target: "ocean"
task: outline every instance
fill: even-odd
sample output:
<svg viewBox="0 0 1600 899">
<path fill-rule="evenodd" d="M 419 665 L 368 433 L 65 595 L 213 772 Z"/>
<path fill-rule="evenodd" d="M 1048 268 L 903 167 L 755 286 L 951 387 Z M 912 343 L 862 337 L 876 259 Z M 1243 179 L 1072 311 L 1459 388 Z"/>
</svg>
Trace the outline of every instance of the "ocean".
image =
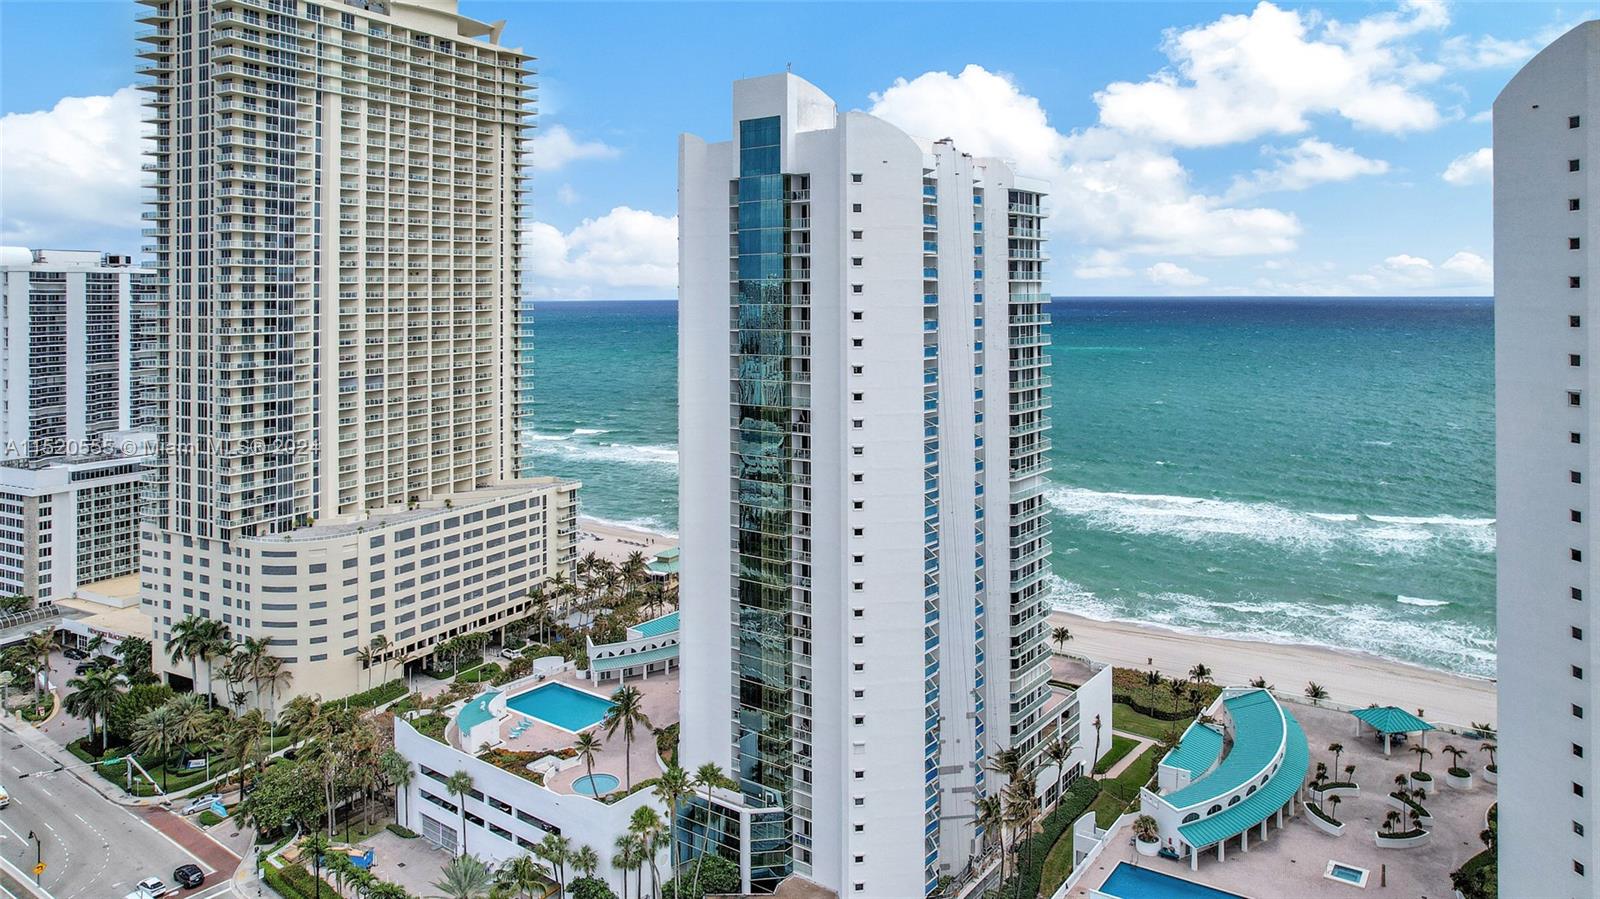
<svg viewBox="0 0 1600 899">
<path fill-rule="evenodd" d="M 1051 304 L 1054 369 L 1053 600 L 1063 609 L 1094 618 L 1135 621 L 1220 636 L 1327 645 L 1468 674 L 1494 673 L 1493 329 L 1491 300 L 1387 298 L 1233 299 L 1059 299 Z M 676 306 L 671 301 L 575 302 L 536 304 L 536 430 L 523 436 L 542 472 L 582 478 L 581 509 L 587 516 L 669 533 L 676 529 Z"/>
</svg>

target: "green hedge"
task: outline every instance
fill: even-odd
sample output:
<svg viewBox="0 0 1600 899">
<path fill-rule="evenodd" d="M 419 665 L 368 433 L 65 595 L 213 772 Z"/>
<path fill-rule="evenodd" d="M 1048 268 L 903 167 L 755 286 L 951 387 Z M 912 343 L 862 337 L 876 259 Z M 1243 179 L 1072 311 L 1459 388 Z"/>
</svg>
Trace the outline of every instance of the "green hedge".
<svg viewBox="0 0 1600 899">
<path fill-rule="evenodd" d="M 390 823 L 385 826 L 388 831 L 404 839 L 413 839 L 418 837 L 418 834 L 406 827 L 397 823 Z"/>
<path fill-rule="evenodd" d="M 269 865 L 265 868 L 263 878 L 267 885 L 277 892 L 285 899 L 313 899 L 318 894 L 315 877 L 303 867 L 291 864 L 276 870 Z M 323 877 L 321 894 L 330 897 L 339 896 L 332 885 Z"/>
<path fill-rule="evenodd" d="M 400 698 L 408 693 L 403 679 L 395 679 L 376 686 L 368 690 L 349 696 L 346 701 L 351 710 L 368 710 Z"/>
<path fill-rule="evenodd" d="M 1039 893 L 1044 864 L 1049 853 L 1059 839 L 1090 806 L 1099 794 L 1101 786 L 1097 780 L 1080 776 L 1069 787 L 1065 796 L 1055 809 L 1043 819 L 1039 830 L 1019 847 L 1016 873 L 999 887 L 998 896 L 1036 897 Z"/>
</svg>

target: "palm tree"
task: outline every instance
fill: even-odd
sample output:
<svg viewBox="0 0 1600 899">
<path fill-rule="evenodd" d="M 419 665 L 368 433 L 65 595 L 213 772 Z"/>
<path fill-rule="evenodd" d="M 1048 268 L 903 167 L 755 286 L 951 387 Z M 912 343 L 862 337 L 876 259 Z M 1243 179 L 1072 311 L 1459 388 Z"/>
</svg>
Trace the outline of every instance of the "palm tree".
<svg viewBox="0 0 1600 899">
<path fill-rule="evenodd" d="M 600 865 L 598 854 L 591 846 L 583 845 L 571 854 L 571 863 L 579 876 L 588 877 L 593 877 Z"/>
<path fill-rule="evenodd" d="M 631 833 L 623 833 L 616 838 L 612 858 L 612 865 L 622 873 L 621 881 L 623 889 L 622 899 L 628 899 L 628 873 L 637 871 L 642 865 L 643 849 L 637 836 Z"/>
<path fill-rule="evenodd" d="M 235 647 L 233 658 L 240 682 L 248 681 L 256 697 L 257 708 L 261 709 L 261 679 L 265 666 L 265 661 L 270 655 L 270 643 L 267 637 L 246 637 Z"/>
<path fill-rule="evenodd" d="M 408 786 L 414 779 L 415 774 L 408 759 L 393 749 L 388 749 L 379 759 L 384 778 L 396 791 L 396 810 L 400 825 L 409 829 L 408 818 L 402 814 L 402 799 L 406 795 Z"/>
<path fill-rule="evenodd" d="M 1021 849 L 1031 848 L 1032 840 L 1024 841 L 1031 833 L 1033 822 L 1038 812 L 1038 800 L 1035 794 L 1031 777 L 1019 776 L 1005 791 L 1005 820 L 1011 829 L 1011 850 L 1014 855 Z M 1014 860 L 1014 869 L 1021 870 L 1020 865 L 1027 862 L 1021 858 Z M 1022 883 L 1019 877 L 1016 882 L 1019 890 Z"/>
<path fill-rule="evenodd" d="M 1418 758 L 1418 763 L 1417 774 L 1424 774 L 1423 763 L 1426 758 L 1432 757 L 1433 752 L 1422 745 L 1418 744 L 1411 747 L 1409 751 L 1417 754 Z"/>
<path fill-rule="evenodd" d="M 631 790 L 631 746 L 636 728 L 641 727 L 647 730 L 653 727 L 643 709 L 642 695 L 636 687 L 622 685 L 611 697 L 612 705 L 607 711 L 603 723 L 608 739 L 620 728 L 623 733 L 625 745 L 625 766 L 626 788 Z"/>
<path fill-rule="evenodd" d="M 464 856 L 466 852 L 467 838 L 465 811 L 465 799 L 474 789 L 474 782 L 472 776 L 464 770 L 459 770 L 446 780 L 445 786 L 449 794 L 456 798 L 460 815 L 461 829 L 461 845 L 459 855 Z"/>
<path fill-rule="evenodd" d="M 1064 777 L 1065 761 L 1071 756 L 1072 748 L 1065 740 L 1058 738 L 1044 747 L 1043 754 L 1057 767 L 1057 774 L 1055 788 L 1055 805 L 1059 806 L 1062 799 L 1062 781 Z"/>
<path fill-rule="evenodd" d="M 285 666 L 282 658 L 268 655 L 263 662 L 260 677 L 260 682 L 271 701 L 268 720 L 276 721 L 276 698 L 293 683 L 293 671 Z"/>
<path fill-rule="evenodd" d="M 1320 701 L 1328 698 L 1329 694 L 1325 687 L 1311 680 L 1307 685 L 1304 691 L 1305 695 L 1312 700 L 1314 705 L 1320 705 Z"/>
<path fill-rule="evenodd" d="M 1188 689 L 1188 681 L 1174 676 L 1167 684 L 1168 689 L 1173 699 L 1173 712 L 1176 716 L 1179 710 L 1179 703 Z"/>
<path fill-rule="evenodd" d="M 986 844 L 998 841 L 1003 833 L 1003 806 L 999 795 L 990 795 L 980 798 L 976 804 L 975 815 L 975 823 L 984 832 L 984 840 Z"/>
<path fill-rule="evenodd" d="M 225 737 L 225 748 L 237 761 L 239 775 L 241 798 L 246 794 L 246 767 L 252 760 L 259 764 L 262 759 L 262 745 L 270 730 L 264 716 L 258 708 L 236 718 L 229 723 Z"/>
<path fill-rule="evenodd" d="M 665 826 L 658 812 L 652 807 L 644 805 L 636 809 L 630 817 L 628 830 L 638 837 L 645 850 L 644 854 L 651 870 L 651 895 L 659 895 L 659 873 L 656 863 L 656 853 L 654 849 L 658 844 Z"/>
<path fill-rule="evenodd" d="M 199 628 L 199 638 L 195 650 L 199 658 L 207 664 L 207 707 L 211 708 L 213 689 L 213 661 L 218 658 L 226 658 L 230 656 L 234 644 L 232 640 L 229 626 L 219 619 L 204 619 Z"/>
<path fill-rule="evenodd" d="M 1059 625 L 1054 627 L 1051 633 L 1051 639 L 1056 645 L 1058 653 L 1062 651 L 1065 643 L 1072 640 L 1073 636 L 1069 628 L 1063 625 Z"/>
<path fill-rule="evenodd" d="M 1100 715 L 1096 714 L 1092 723 L 1095 733 L 1095 742 L 1094 755 L 1090 761 L 1090 766 L 1091 777 L 1094 777 L 1094 772 L 1100 755 L 1099 750 L 1101 742 L 1102 720 Z"/>
<path fill-rule="evenodd" d="M 322 718 L 322 704 L 319 696 L 303 694 L 294 698 L 286 705 L 281 721 L 294 744 L 298 745 L 315 731 Z"/>
<path fill-rule="evenodd" d="M 547 834 L 533 850 L 534 854 L 548 862 L 557 876 L 557 884 L 558 896 L 564 896 L 566 889 L 565 867 L 571 856 L 571 844 L 569 838 L 555 834 Z"/>
<path fill-rule="evenodd" d="M 311 858 L 314 871 L 315 899 L 320 899 L 320 889 L 322 882 L 321 873 L 325 856 L 329 847 L 329 839 L 319 832 L 314 832 L 302 840 L 302 848 Z"/>
<path fill-rule="evenodd" d="M 202 647 L 207 639 L 205 620 L 191 613 L 173 626 L 166 647 L 170 659 L 175 665 L 187 660 L 191 666 L 191 690 L 198 685 L 198 661 Z"/>
<path fill-rule="evenodd" d="M 388 683 L 387 672 L 391 660 L 388 654 L 389 642 L 388 638 L 382 635 L 372 637 L 369 643 L 369 652 L 381 663 L 382 679 L 380 683 Z M 371 685 L 370 674 L 369 675 L 369 690 Z"/>
<path fill-rule="evenodd" d="M 1271 690 L 1276 688 L 1269 684 L 1264 676 L 1258 676 L 1250 680 L 1250 686 L 1260 689 Z"/>
<path fill-rule="evenodd" d="M 1340 742 L 1332 742 L 1327 748 L 1328 751 L 1334 754 L 1333 770 L 1338 771 L 1340 758 L 1345 748 Z"/>
<path fill-rule="evenodd" d="M 1153 816 L 1140 814 L 1132 823 L 1131 829 L 1135 837 L 1146 843 L 1155 842 L 1159 834 L 1159 824 Z"/>
<path fill-rule="evenodd" d="M 1486 742 L 1480 746 L 1480 751 L 1485 752 L 1489 755 L 1490 761 L 1488 766 L 1489 770 L 1497 772 L 1496 755 L 1498 748 L 1496 743 L 1490 742 Z"/>
<path fill-rule="evenodd" d="M 440 899 L 487 899 L 494 884 L 494 877 L 486 863 L 474 856 L 461 854 L 444 865 L 441 879 L 433 884 L 434 888 L 440 890 Z"/>
<path fill-rule="evenodd" d="M 1401 822 L 1402 816 L 1401 812 L 1394 809 L 1390 809 L 1386 813 L 1383 825 L 1384 832 L 1393 832 L 1395 826 Z"/>
<path fill-rule="evenodd" d="M 358 661 L 367 675 L 368 690 L 372 688 L 371 677 L 372 664 L 376 657 L 371 649 L 363 647 L 358 649 L 355 655 Z"/>
<path fill-rule="evenodd" d="M 593 765 L 594 759 L 603 746 L 602 742 L 591 732 L 580 733 L 573 746 L 579 757 L 585 764 L 591 791 L 595 798 L 599 796 L 598 791 L 594 788 L 593 771 Z"/>
<path fill-rule="evenodd" d="M 698 767 L 692 781 L 693 787 L 704 788 L 709 832 L 709 827 L 712 789 L 731 789 L 736 787 L 735 782 L 725 775 L 720 767 L 713 763 L 708 762 Z M 696 857 L 691 893 L 698 892 L 700 871 L 705 853 L 711 850 L 703 845 L 701 853 Z"/>
<path fill-rule="evenodd" d="M 545 880 L 543 871 L 529 855 L 518 855 L 500 867 L 497 873 L 498 884 L 503 890 L 530 899 L 538 892 L 542 894 L 541 888 Z"/>
<path fill-rule="evenodd" d="M 1461 767 L 1461 758 L 1467 755 L 1469 751 L 1456 748 L 1452 745 L 1445 745 L 1441 751 L 1445 754 L 1451 756 L 1453 761 L 1452 772 L 1453 775 L 1455 769 L 1466 770 Z"/>
<path fill-rule="evenodd" d="M 1327 798 L 1327 803 L 1332 807 L 1328 814 L 1336 822 L 1338 821 L 1337 814 L 1337 808 L 1343 799 L 1338 795 L 1333 795 Z"/>
<path fill-rule="evenodd" d="M 1207 684 L 1211 683 L 1213 672 L 1210 668 L 1203 663 L 1196 663 L 1189 671 L 1189 677 L 1198 683 Z"/>
<path fill-rule="evenodd" d="M 687 772 L 676 764 L 672 764 L 657 780 L 654 789 L 654 794 L 657 799 L 667 806 L 670 817 L 669 832 L 676 827 L 679 817 L 679 803 L 693 794 L 694 787 Z M 671 868 L 673 882 L 677 882 L 679 871 L 679 862 L 678 841 L 672 838 L 669 842 L 669 864 Z"/>
<path fill-rule="evenodd" d="M 42 630 L 27 637 L 22 646 L 22 653 L 34 674 L 34 691 L 36 696 L 42 699 L 45 685 L 48 680 L 49 658 L 56 645 L 52 630 Z"/>
<path fill-rule="evenodd" d="M 162 789 L 164 793 L 167 785 L 167 762 L 171 752 L 178 744 L 176 737 L 178 712 L 172 704 L 164 704 L 146 712 L 135 721 L 131 735 L 134 748 L 140 754 L 157 756 L 161 760 L 162 772 Z"/>
<path fill-rule="evenodd" d="M 203 697 L 195 692 L 174 697 L 168 702 L 174 709 L 174 738 L 182 747 L 186 755 L 191 755 L 194 742 L 201 742 L 209 774 L 209 754 L 204 747 L 216 737 L 216 727 L 209 708 L 210 696 Z"/>
<path fill-rule="evenodd" d="M 89 719 L 91 740 L 98 726 L 103 753 L 107 746 L 107 735 L 106 718 L 121 694 L 119 688 L 120 675 L 105 669 L 92 669 L 82 676 L 67 680 L 67 687 L 73 690 L 64 697 L 64 704 L 67 711 L 77 717 Z"/>
</svg>

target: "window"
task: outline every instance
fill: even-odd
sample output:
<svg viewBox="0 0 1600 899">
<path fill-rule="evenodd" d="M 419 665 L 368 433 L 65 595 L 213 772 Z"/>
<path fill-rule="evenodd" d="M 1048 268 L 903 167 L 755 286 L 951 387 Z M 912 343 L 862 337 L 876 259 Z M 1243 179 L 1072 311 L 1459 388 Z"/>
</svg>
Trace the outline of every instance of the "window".
<svg viewBox="0 0 1600 899">
<path fill-rule="evenodd" d="M 1574 665 L 1571 668 L 1572 677 L 1576 679 L 1583 679 L 1584 675 L 1582 667 Z"/>
<path fill-rule="evenodd" d="M 1577 704 L 1571 704 L 1571 713 L 1573 717 L 1581 719 L 1584 717 L 1584 712 L 1583 707 Z"/>
<path fill-rule="evenodd" d="M 1582 589 L 1575 587 L 1570 588 L 1570 598 L 1576 601 L 1582 601 L 1583 599 Z"/>
<path fill-rule="evenodd" d="M 855 863 L 864 863 L 864 855 L 857 854 L 853 856 Z"/>
<path fill-rule="evenodd" d="M 864 824 L 855 824 L 853 826 L 854 832 L 860 833 L 864 832 Z"/>
<path fill-rule="evenodd" d="M 1584 796 L 1585 792 L 1583 785 L 1576 782 L 1573 782 L 1571 786 L 1573 794 L 1580 797 Z"/>
<path fill-rule="evenodd" d="M 1582 477 L 1581 472 L 1575 470 L 1569 471 L 1569 478 L 1572 484 L 1582 484 Z"/>
<path fill-rule="evenodd" d="M 858 365 L 852 365 L 851 368 L 851 373 L 854 375 L 860 375 L 864 373 L 864 366 Z"/>
<path fill-rule="evenodd" d="M 852 446 L 852 454 L 856 456 L 864 456 L 864 446 Z"/>
<path fill-rule="evenodd" d="M 852 508 L 855 510 L 860 510 L 864 509 L 864 500 L 852 500 Z"/>
<path fill-rule="evenodd" d="M 1569 327 L 1576 328 L 1581 327 L 1581 317 L 1577 315 L 1569 315 Z"/>
<path fill-rule="evenodd" d="M 864 529 L 858 527 L 852 529 L 853 536 L 858 537 L 864 536 Z"/>
<path fill-rule="evenodd" d="M 1574 391 L 1570 391 L 1567 393 L 1569 406 L 1581 406 L 1581 393 Z"/>
<path fill-rule="evenodd" d="M 861 796 L 853 797 L 853 802 L 855 806 L 859 807 L 863 807 L 865 803 L 865 798 Z M 858 885 L 857 889 L 860 889 L 860 885 Z"/>
<path fill-rule="evenodd" d="M 1579 128 L 1581 121 L 1580 116 L 1568 116 L 1568 129 L 1574 129 Z"/>
<path fill-rule="evenodd" d="M 864 257 L 851 257 L 851 265 L 854 267 L 859 267 L 863 266 L 864 262 Z"/>
<path fill-rule="evenodd" d="M 1580 744 L 1573 743 L 1571 746 L 1572 755 L 1580 758 L 1584 756 L 1584 747 Z"/>
<path fill-rule="evenodd" d="M 863 726 L 865 722 L 865 716 L 859 715 L 853 717 L 853 724 L 857 726 Z"/>
<path fill-rule="evenodd" d="M 1569 198 L 1569 211 L 1578 211 L 1580 208 L 1580 198 Z"/>
<path fill-rule="evenodd" d="M 853 203 L 851 210 L 854 213 L 858 213 L 862 212 L 862 204 L 858 203 Z"/>
<path fill-rule="evenodd" d="M 864 475 L 858 472 L 856 473 L 852 473 L 852 481 L 856 483 L 861 483 L 864 479 Z"/>
<path fill-rule="evenodd" d="M 864 313 L 858 310 L 856 311 L 852 311 L 852 320 L 857 321 L 862 321 L 864 318 Z"/>
<path fill-rule="evenodd" d="M 860 230 L 851 230 L 851 238 L 854 240 L 859 240 L 863 239 L 864 231 Z"/>
<path fill-rule="evenodd" d="M 1576 640 L 1583 640 L 1583 629 L 1575 626 L 1570 628 L 1571 637 Z"/>
<path fill-rule="evenodd" d="M 1582 824 L 1576 821 L 1572 821 L 1573 834 L 1581 836 L 1584 834 L 1584 828 Z"/>
<path fill-rule="evenodd" d="M 1568 172 L 1576 172 L 1580 171 L 1580 159 L 1568 159 Z"/>
<path fill-rule="evenodd" d="M 851 183 L 863 183 L 863 173 L 851 173 L 850 175 Z"/>
<path fill-rule="evenodd" d="M 852 589 L 857 592 L 864 591 L 864 582 L 856 581 L 852 583 Z M 855 641 L 858 645 L 863 642 L 863 637 L 859 636 L 855 636 Z"/>
<path fill-rule="evenodd" d="M 1574 523 L 1582 523 L 1582 514 L 1580 510 L 1569 510 L 1570 520 Z"/>
<path fill-rule="evenodd" d="M 864 698 L 865 690 L 858 689 L 853 691 L 854 698 L 859 699 Z"/>
<path fill-rule="evenodd" d="M 852 419 L 852 429 L 862 429 L 864 426 L 864 419 Z"/>
<path fill-rule="evenodd" d="M 856 672 L 860 672 L 864 671 L 864 662 L 857 662 L 853 664 L 853 670 Z"/>
<path fill-rule="evenodd" d="M 864 346 L 864 338 L 852 338 L 851 342 L 853 348 L 860 348 Z"/>
<path fill-rule="evenodd" d="M 1581 287 L 1581 278 L 1578 276 L 1569 276 L 1569 288 L 1577 288 Z"/>
<path fill-rule="evenodd" d="M 1574 873 L 1575 873 L 1581 876 L 1585 874 L 1585 869 L 1583 863 L 1576 860 L 1572 861 Z"/>
<path fill-rule="evenodd" d="M 1577 250 L 1581 248 L 1581 239 L 1578 237 L 1569 237 L 1569 249 L 1573 250 Z"/>
<path fill-rule="evenodd" d="M 862 294 L 863 292 L 864 286 L 860 284 L 852 284 L 851 287 L 853 293 L 858 294 Z"/>
<path fill-rule="evenodd" d="M 1581 356 L 1578 354 L 1569 354 L 1569 365 L 1573 367 L 1577 367 L 1581 365 Z"/>
</svg>

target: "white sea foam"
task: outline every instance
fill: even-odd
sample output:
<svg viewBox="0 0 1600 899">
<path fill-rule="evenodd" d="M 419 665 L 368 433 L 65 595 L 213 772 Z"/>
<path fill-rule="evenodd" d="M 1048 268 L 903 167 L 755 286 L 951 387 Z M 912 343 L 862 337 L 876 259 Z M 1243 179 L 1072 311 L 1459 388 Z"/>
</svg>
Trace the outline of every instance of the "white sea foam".
<svg viewBox="0 0 1600 899">
<path fill-rule="evenodd" d="M 529 432 L 524 435 L 524 439 L 529 441 L 552 442 L 566 441 L 570 439 L 570 435 L 560 435 L 542 434 Z"/>
<path fill-rule="evenodd" d="M 1142 593 L 1126 598 L 1102 597 L 1076 583 L 1052 577 L 1049 601 L 1058 609 L 1096 620 L 1117 621 L 1209 636 L 1362 651 L 1390 659 L 1479 676 L 1492 676 L 1495 668 L 1495 640 L 1491 630 L 1467 623 L 1420 616 L 1369 602 L 1331 604 L 1267 599 L 1214 600 L 1186 593 Z"/>
<path fill-rule="evenodd" d="M 1222 539 L 1244 540 L 1313 551 L 1354 543 L 1373 553 L 1414 553 L 1436 540 L 1462 541 L 1477 553 L 1494 551 L 1494 519 L 1447 516 L 1370 516 L 1352 512 L 1300 511 L 1269 502 L 1251 502 L 1181 496 L 1105 492 L 1060 485 L 1046 492 L 1051 506 L 1062 516 L 1079 519 L 1094 528 L 1118 533 L 1171 536 L 1191 542 Z"/>
<path fill-rule="evenodd" d="M 668 529 L 662 521 L 652 516 L 628 519 L 609 519 L 587 514 L 583 514 L 582 518 L 604 526 L 645 532 L 677 540 L 678 534 L 674 531 Z"/>
<path fill-rule="evenodd" d="M 560 438 L 553 440 L 541 440 L 535 435 L 529 445 L 533 452 L 540 455 L 556 456 L 573 461 L 598 462 L 676 467 L 678 463 L 678 451 L 674 446 L 640 445 L 616 443 L 593 443 Z"/>
<path fill-rule="evenodd" d="M 1450 604 L 1447 600 L 1428 599 L 1403 595 L 1398 595 L 1397 600 L 1399 603 L 1426 608 L 1446 606 Z"/>
<path fill-rule="evenodd" d="M 574 436 L 591 436 L 609 433 L 609 429 L 581 428 L 575 428 L 572 433 Z"/>
</svg>

